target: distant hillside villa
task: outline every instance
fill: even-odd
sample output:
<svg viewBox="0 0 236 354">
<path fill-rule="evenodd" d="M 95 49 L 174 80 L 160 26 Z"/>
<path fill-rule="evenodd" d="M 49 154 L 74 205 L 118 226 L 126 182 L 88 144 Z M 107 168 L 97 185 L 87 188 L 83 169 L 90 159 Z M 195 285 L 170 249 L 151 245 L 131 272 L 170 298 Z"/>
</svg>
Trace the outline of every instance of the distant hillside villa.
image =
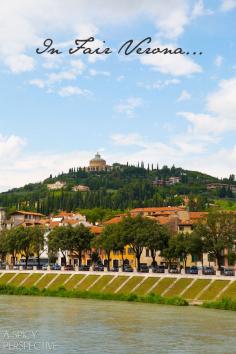
<svg viewBox="0 0 236 354">
<path fill-rule="evenodd" d="M 47 184 L 47 188 L 50 190 L 56 190 L 64 188 L 66 184 L 65 182 L 57 181 L 55 183 L 51 184 Z"/>
</svg>

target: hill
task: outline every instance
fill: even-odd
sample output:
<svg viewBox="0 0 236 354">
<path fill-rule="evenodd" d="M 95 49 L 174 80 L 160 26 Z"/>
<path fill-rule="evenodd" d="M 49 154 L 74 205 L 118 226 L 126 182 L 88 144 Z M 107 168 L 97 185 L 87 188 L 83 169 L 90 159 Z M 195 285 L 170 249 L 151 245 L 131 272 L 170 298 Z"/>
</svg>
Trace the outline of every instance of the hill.
<svg viewBox="0 0 236 354">
<path fill-rule="evenodd" d="M 56 176 L 51 176 L 42 182 L 28 184 L 20 188 L 16 188 L 0 194 L 0 205 L 7 208 L 9 211 L 17 209 L 33 210 L 47 214 L 61 210 L 71 211 L 77 209 L 104 208 L 104 209 L 123 210 L 130 208 L 150 206 L 156 206 L 179 205 L 187 201 L 191 210 L 203 210 L 216 199 L 223 198 L 230 198 L 234 199 L 234 191 L 236 188 L 236 183 L 233 175 L 228 179 L 221 180 L 200 172 L 186 170 L 173 166 L 170 168 L 166 166 L 159 168 L 136 166 L 113 164 L 112 169 L 96 172 L 87 171 L 82 168 L 72 168 L 66 173 L 62 173 Z M 48 186 L 58 181 L 64 183 L 64 187 L 56 190 L 49 190 Z M 73 187 L 79 185 L 86 186 L 88 191 L 73 191 Z"/>
</svg>

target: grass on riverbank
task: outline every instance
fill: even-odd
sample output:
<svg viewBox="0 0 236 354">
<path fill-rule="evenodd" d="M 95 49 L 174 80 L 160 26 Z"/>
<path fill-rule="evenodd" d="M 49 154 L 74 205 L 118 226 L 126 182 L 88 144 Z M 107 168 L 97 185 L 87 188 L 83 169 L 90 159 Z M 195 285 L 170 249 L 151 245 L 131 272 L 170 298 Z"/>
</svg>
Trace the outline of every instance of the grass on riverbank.
<svg viewBox="0 0 236 354">
<path fill-rule="evenodd" d="M 159 295 L 160 295 L 170 287 L 176 280 L 176 278 L 172 278 L 166 277 L 167 278 L 162 278 L 157 284 L 152 291 L 154 294 Z"/>
<path fill-rule="evenodd" d="M 134 288 L 134 287 L 138 285 L 142 279 L 138 276 L 134 276 L 130 278 L 127 283 L 124 284 L 117 293 L 120 294 L 130 294 L 130 293 Z"/>
<path fill-rule="evenodd" d="M 210 284 L 210 285 L 202 294 L 198 299 L 201 300 L 208 300 L 210 301 L 215 299 L 216 295 L 220 293 L 220 291 L 224 289 L 229 282 L 228 280 L 215 280 L 214 282 Z"/>
<path fill-rule="evenodd" d="M 27 278 L 28 274 L 26 273 L 19 273 L 21 274 L 17 274 L 17 275 L 14 279 L 10 281 L 10 284 L 14 286 L 18 286 Z"/>
<path fill-rule="evenodd" d="M 140 284 L 136 290 L 135 289 L 134 294 L 140 295 L 144 295 L 147 294 L 157 281 L 159 281 L 159 277 L 147 277 L 142 284 Z"/>
<path fill-rule="evenodd" d="M 203 289 L 206 288 L 207 284 L 208 286 L 211 280 L 209 279 L 196 279 L 198 280 L 194 281 L 190 287 L 186 289 L 186 291 L 182 294 L 183 298 L 188 299 L 194 300 Z"/>
<path fill-rule="evenodd" d="M 205 308 L 217 309 L 226 310 L 236 311 L 236 300 L 234 300 L 227 298 L 225 298 L 218 301 L 206 302 L 204 302 L 201 306 Z"/>
<path fill-rule="evenodd" d="M 63 287 L 56 290 L 46 289 L 40 289 L 36 287 L 29 288 L 23 287 L 16 287 L 9 285 L 0 285 L 0 295 L 13 295 L 40 296 L 59 297 L 76 298 L 106 300 L 114 300 L 121 301 L 138 302 L 145 303 L 162 304 L 180 306 L 187 306 L 189 302 L 179 297 L 166 298 L 159 295 L 152 294 L 144 296 L 139 296 L 135 294 L 121 294 L 103 293 L 99 293 L 87 291 L 83 291 L 73 290 L 74 291 L 67 290 Z"/>
</svg>

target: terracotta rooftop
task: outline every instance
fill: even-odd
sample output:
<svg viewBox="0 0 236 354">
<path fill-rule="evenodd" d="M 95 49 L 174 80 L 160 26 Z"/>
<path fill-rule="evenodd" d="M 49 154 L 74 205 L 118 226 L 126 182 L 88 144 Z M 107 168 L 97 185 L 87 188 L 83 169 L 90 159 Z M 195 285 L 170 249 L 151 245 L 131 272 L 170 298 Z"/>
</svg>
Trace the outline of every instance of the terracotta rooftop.
<svg viewBox="0 0 236 354">
<path fill-rule="evenodd" d="M 136 212 L 169 212 L 180 211 L 185 210 L 185 207 L 175 206 L 177 207 L 154 207 L 138 208 L 133 209 L 129 212 L 133 213 Z"/>
<path fill-rule="evenodd" d="M 75 215 L 73 213 L 65 212 L 63 211 L 61 212 L 57 215 L 55 217 L 59 216 L 60 217 L 72 217 Z"/>
<path fill-rule="evenodd" d="M 102 232 L 103 228 L 104 227 L 98 226 L 91 226 L 90 229 L 91 232 L 95 234 L 100 234 Z"/>
<path fill-rule="evenodd" d="M 208 212 L 189 212 L 189 215 L 190 219 L 199 219 L 207 216 L 208 214 Z"/>
</svg>

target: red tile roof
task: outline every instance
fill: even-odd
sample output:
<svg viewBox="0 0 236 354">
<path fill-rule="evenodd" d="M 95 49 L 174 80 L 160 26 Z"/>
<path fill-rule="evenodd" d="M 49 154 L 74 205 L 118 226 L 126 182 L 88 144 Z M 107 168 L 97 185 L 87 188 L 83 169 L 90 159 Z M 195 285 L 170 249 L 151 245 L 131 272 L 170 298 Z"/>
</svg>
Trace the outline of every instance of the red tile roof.
<svg viewBox="0 0 236 354">
<path fill-rule="evenodd" d="M 152 207 L 140 208 L 136 208 L 131 210 L 130 213 L 141 212 L 172 212 L 185 210 L 186 208 L 182 206 L 177 206 L 175 207 Z"/>
<path fill-rule="evenodd" d="M 100 234 L 102 232 L 103 228 L 104 227 L 98 226 L 91 226 L 90 229 L 91 232 L 95 234 Z"/>
</svg>

